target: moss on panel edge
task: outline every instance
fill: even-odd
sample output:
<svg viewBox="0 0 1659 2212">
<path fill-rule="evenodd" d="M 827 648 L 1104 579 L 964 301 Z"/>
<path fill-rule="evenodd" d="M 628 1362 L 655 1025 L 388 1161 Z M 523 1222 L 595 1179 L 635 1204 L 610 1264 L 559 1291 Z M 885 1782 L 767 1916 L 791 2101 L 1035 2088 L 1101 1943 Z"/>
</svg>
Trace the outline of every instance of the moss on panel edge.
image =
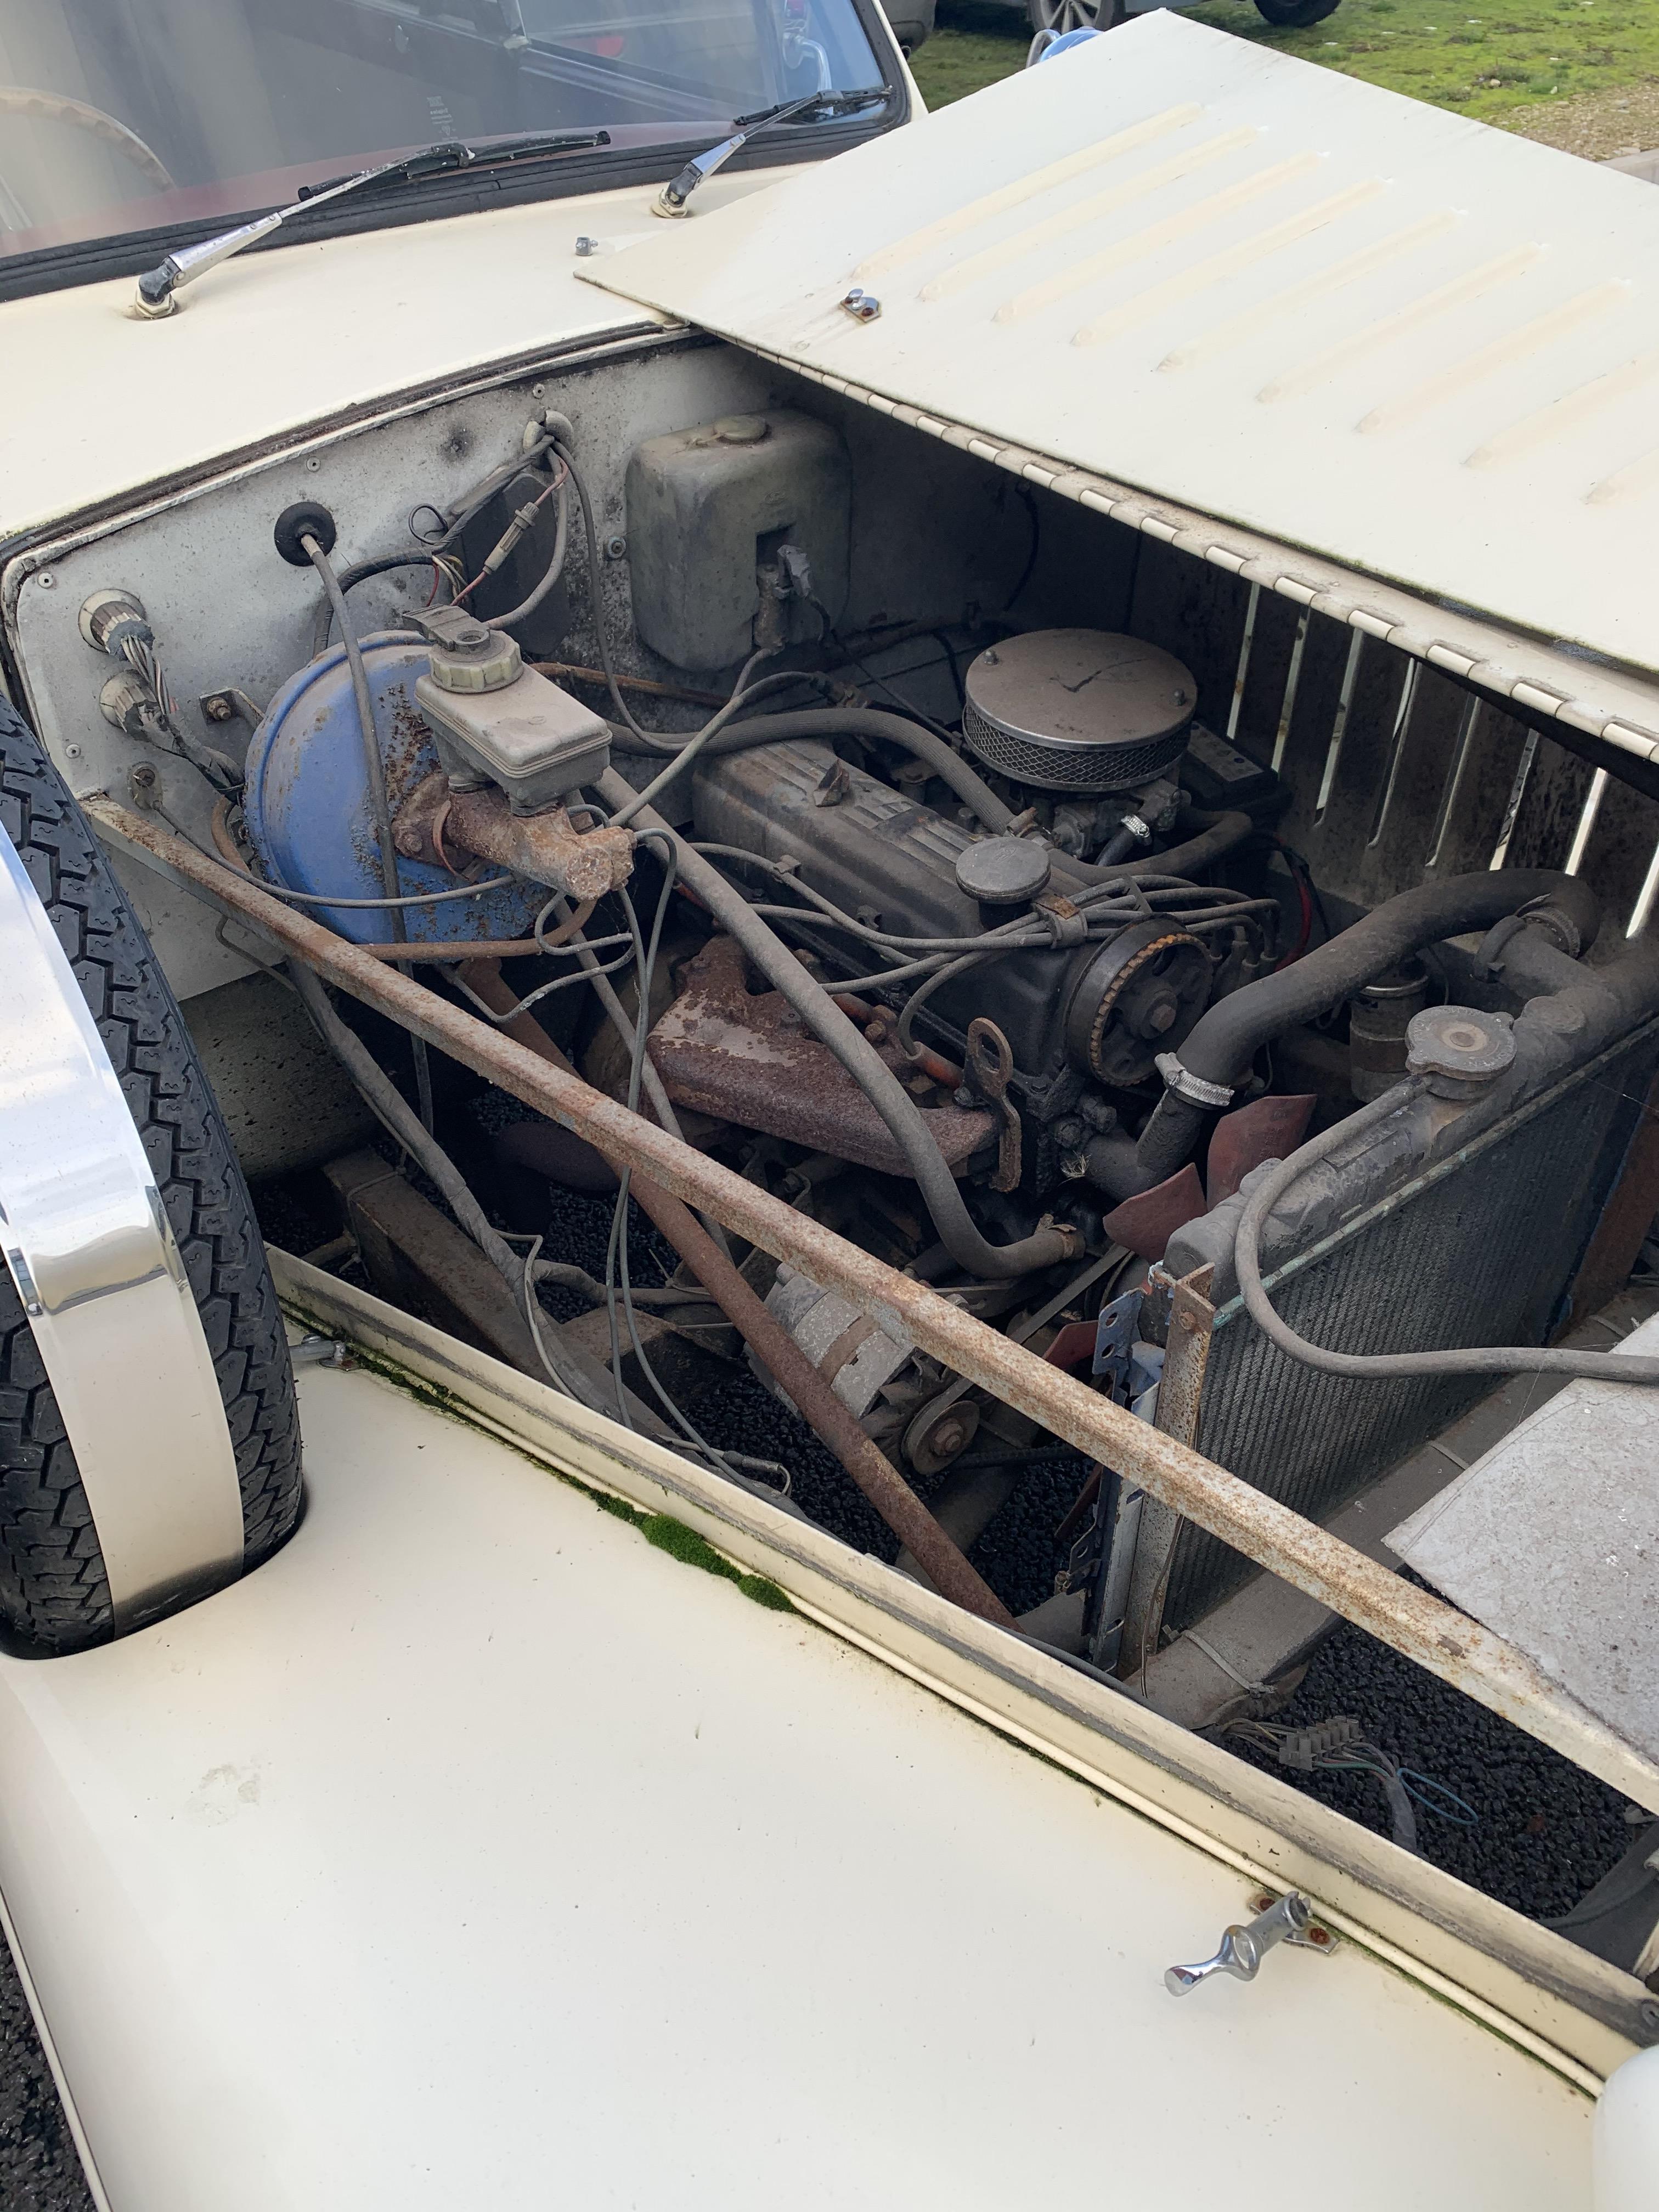
<svg viewBox="0 0 1659 2212">
<path fill-rule="evenodd" d="M 601 1510 L 635 1526 L 650 1543 L 682 1563 L 732 1583 L 740 1594 L 767 1610 L 793 1613 L 796 1609 L 787 1594 L 772 1579 L 740 1569 L 692 1528 L 667 1514 L 647 1511 L 564 1469 L 550 1466 L 545 1459 L 478 1419 L 474 1412 L 459 1396 L 410 1373 L 387 1357 L 354 1343 L 350 1347 L 351 1363 L 372 1372 L 427 1408 L 501 1443 L 543 1473 L 579 1492 Z M 286 1315 L 309 1332 L 332 1336 L 337 1331 L 290 1301 L 283 1301 Z"/>
</svg>

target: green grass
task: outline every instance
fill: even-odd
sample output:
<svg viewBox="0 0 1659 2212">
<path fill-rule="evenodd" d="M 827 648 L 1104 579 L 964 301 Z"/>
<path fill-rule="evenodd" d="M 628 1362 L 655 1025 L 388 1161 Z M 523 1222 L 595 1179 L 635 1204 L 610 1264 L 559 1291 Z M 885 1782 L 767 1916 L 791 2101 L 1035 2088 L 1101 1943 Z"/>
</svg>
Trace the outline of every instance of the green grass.
<svg viewBox="0 0 1659 2212">
<path fill-rule="evenodd" d="M 1193 19 L 1422 100 L 1501 125 L 1510 110 L 1659 80 L 1659 0 L 1504 0 L 1473 19 L 1467 9 L 1479 0 L 1345 0 L 1334 15 L 1306 30 L 1275 30 L 1243 0 L 1211 0 L 1190 11 Z M 939 0 L 940 31 L 915 58 L 915 76 L 930 106 L 945 105 L 1021 68 L 1029 33 L 1023 12 L 986 0 Z"/>
<path fill-rule="evenodd" d="M 933 38 L 912 58 L 912 71 L 930 108 L 944 106 L 1023 68 L 1031 34 L 1024 9 L 997 4 L 997 0 L 938 0 L 938 27 Z"/>
</svg>

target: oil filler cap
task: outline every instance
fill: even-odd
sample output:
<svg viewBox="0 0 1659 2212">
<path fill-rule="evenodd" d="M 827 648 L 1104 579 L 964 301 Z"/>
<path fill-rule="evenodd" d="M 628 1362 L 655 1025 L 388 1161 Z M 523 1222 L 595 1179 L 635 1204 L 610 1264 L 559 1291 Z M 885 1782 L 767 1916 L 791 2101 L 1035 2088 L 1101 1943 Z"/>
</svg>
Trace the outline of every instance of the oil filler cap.
<svg viewBox="0 0 1659 2212">
<path fill-rule="evenodd" d="M 1011 834 L 986 838 L 967 846 L 957 858 L 955 872 L 958 889 L 983 905 L 1014 907 L 1026 905 L 1043 890 L 1048 882 L 1051 865 L 1048 850 L 1042 845 Z"/>
<path fill-rule="evenodd" d="M 430 670 L 432 679 L 441 691 L 459 694 L 477 694 L 504 690 L 518 680 L 523 663 L 518 643 L 503 633 L 496 632 L 463 609 L 451 606 L 410 612 L 408 619 L 431 647 Z"/>
<path fill-rule="evenodd" d="M 1446 1098 L 1473 1097 L 1488 1087 L 1512 1065 L 1516 1051 L 1509 1020 L 1504 1015 L 1449 1005 L 1425 1009 L 1413 1017 L 1407 1028 L 1407 1073 L 1426 1077 L 1431 1094 Z"/>
</svg>

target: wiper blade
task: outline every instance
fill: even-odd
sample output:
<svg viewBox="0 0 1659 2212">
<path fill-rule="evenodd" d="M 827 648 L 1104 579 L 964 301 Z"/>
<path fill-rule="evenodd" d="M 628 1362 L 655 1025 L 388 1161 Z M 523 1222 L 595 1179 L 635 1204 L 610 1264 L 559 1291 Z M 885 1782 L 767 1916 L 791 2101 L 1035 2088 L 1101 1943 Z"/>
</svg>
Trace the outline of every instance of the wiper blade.
<svg viewBox="0 0 1659 2212">
<path fill-rule="evenodd" d="M 684 216 L 690 196 L 760 130 L 811 111 L 824 118 L 853 112 L 862 107 L 884 102 L 893 97 L 893 87 L 885 85 L 840 90 L 823 89 L 733 119 L 736 126 L 732 136 L 687 163 L 676 177 L 665 185 L 652 205 L 653 213 L 665 217 Z"/>
<path fill-rule="evenodd" d="M 416 183 L 429 176 L 472 168 L 488 169 L 585 148 L 607 146 L 611 143 L 608 131 L 531 132 L 474 147 L 459 141 L 438 142 L 395 161 L 303 189 L 296 202 L 196 245 L 179 248 L 138 279 L 135 306 L 145 319 L 158 319 L 175 312 L 177 291 L 296 216 L 370 185 Z"/>
<path fill-rule="evenodd" d="M 353 185 L 377 182 L 416 182 L 427 176 L 465 168 L 488 169 L 527 159 L 611 144 L 611 134 L 601 128 L 574 131 L 550 130 L 495 138 L 477 147 L 458 141 L 439 142 L 379 168 L 325 181 L 320 185 L 302 187 L 295 208 L 284 213 L 295 213 Z"/>
<path fill-rule="evenodd" d="M 734 129 L 748 135 L 768 123 L 781 120 L 794 114 L 815 109 L 827 117 L 854 112 L 859 107 L 890 99 L 893 88 L 884 85 L 841 90 L 823 90 L 733 118 Z"/>
</svg>

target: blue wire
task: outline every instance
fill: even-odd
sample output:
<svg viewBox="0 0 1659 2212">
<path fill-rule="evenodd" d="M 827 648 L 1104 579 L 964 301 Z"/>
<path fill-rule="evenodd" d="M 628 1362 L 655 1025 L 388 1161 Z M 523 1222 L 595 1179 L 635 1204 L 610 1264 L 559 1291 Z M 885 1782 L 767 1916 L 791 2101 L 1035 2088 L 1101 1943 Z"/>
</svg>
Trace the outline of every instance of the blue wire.
<svg viewBox="0 0 1659 2212">
<path fill-rule="evenodd" d="M 1420 1806 L 1441 1818 L 1461 1826 L 1473 1827 L 1479 1825 L 1480 1816 L 1447 1785 L 1413 1770 L 1402 1767 L 1398 1770 L 1400 1778 L 1408 1793 Z M 1436 1803 L 1436 1796 L 1442 1798 L 1448 1803 Z M 1447 1809 L 1448 1805 L 1459 1808 L 1455 1811 Z"/>
</svg>

